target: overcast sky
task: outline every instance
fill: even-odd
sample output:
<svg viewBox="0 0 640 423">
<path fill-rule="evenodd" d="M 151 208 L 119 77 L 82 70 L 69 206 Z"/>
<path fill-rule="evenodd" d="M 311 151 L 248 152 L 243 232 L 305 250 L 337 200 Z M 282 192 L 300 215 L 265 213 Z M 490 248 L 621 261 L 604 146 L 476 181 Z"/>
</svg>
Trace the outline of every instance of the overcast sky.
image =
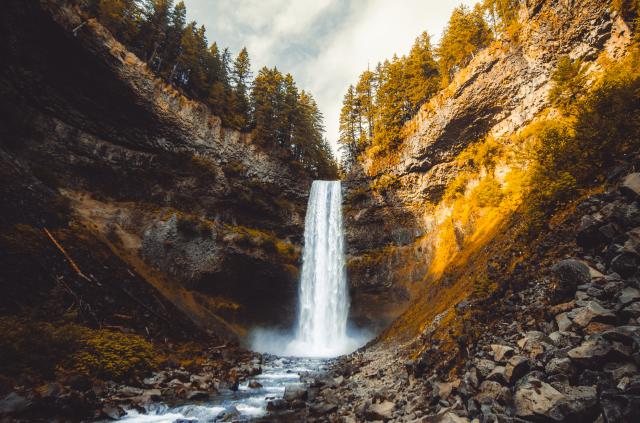
<svg viewBox="0 0 640 423">
<path fill-rule="evenodd" d="M 255 73 L 261 66 L 276 67 L 284 73 L 292 73 L 299 89 L 305 89 L 314 95 L 325 117 L 326 135 L 335 151 L 338 135 L 338 118 L 343 96 L 347 88 L 367 66 L 375 67 L 376 63 L 392 56 L 396 53 L 400 56 L 407 53 L 416 37 L 425 29 L 432 37 L 432 42 L 437 42 L 453 8 L 461 3 L 472 5 L 478 0 L 185 0 L 189 19 L 205 25 L 209 42 L 216 41 L 221 48 L 229 47 L 234 57 L 243 46 L 247 47 Z"/>
</svg>

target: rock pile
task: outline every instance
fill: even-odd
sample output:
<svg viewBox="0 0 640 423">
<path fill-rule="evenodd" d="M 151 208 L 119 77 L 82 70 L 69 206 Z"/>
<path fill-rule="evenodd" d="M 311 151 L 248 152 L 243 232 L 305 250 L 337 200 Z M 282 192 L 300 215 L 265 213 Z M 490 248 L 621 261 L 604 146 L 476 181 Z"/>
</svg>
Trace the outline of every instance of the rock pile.
<svg viewBox="0 0 640 423">
<path fill-rule="evenodd" d="M 329 412 L 319 416 L 309 413 L 308 421 L 461 422 L 521 422 L 528 421 L 635 422 L 640 421 L 640 234 L 640 174 L 634 173 L 623 178 L 616 189 L 590 197 L 576 207 L 579 216 L 574 257 L 559 260 L 543 273 L 548 276 L 529 283 L 527 289 L 498 301 L 508 302 L 515 313 L 506 315 L 485 331 L 475 345 L 466 345 L 467 356 L 456 374 L 435 371 L 432 358 L 439 345 L 429 346 L 418 360 L 401 362 L 401 357 L 408 355 L 410 346 L 404 346 L 395 351 L 376 346 L 340 360 L 336 363 L 333 381 L 320 381 L 309 399 L 312 403 L 310 410 L 325 410 Z"/>
</svg>

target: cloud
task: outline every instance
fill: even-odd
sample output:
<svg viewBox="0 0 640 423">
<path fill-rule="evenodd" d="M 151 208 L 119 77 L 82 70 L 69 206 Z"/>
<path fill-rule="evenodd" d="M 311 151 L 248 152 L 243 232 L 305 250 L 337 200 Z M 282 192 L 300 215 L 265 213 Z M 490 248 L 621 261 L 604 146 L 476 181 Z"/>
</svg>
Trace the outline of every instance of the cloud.
<svg viewBox="0 0 640 423">
<path fill-rule="evenodd" d="M 263 66 L 277 66 L 281 71 L 292 73 L 300 88 L 310 91 L 315 97 L 325 117 L 326 135 L 335 150 L 338 136 L 338 119 L 343 95 L 350 83 L 354 83 L 361 72 L 396 53 L 400 56 L 407 53 L 416 37 L 425 29 L 432 37 L 432 41 L 437 42 L 453 8 L 462 3 L 472 5 L 475 0 L 294 0 L 185 0 L 189 18 L 206 25 L 209 42 L 217 41 L 219 46 L 227 46 L 235 53 L 246 45 L 255 71 Z"/>
</svg>

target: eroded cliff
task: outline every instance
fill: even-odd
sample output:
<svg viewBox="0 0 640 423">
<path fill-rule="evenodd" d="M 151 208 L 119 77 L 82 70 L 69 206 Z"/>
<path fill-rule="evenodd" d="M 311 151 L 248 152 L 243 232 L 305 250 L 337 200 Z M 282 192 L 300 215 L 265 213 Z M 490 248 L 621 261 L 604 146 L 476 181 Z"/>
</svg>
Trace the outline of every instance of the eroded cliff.
<svg viewBox="0 0 640 423">
<path fill-rule="evenodd" d="M 45 227 L 87 277 L 103 288 L 104 294 L 88 294 L 86 301 L 94 308 L 93 299 L 109 295 L 116 285 L 130 280 L 154 294 L 131 293 L 134 300 L 146 303 L 149 295 L 180 310 L 203 329 L 227 336 L 241 334 L 249 324 L 286 324 L 293 318 L 298 264 L 306 198 L 311 177 L 282 157 L 273 156 L 254 144 L 249 135 L 222 127 L 218 117 L 155 77 L 144 64 L 94 19 L 85 20 L 71 2 L 45 1 L 13 2 L 6 3 L 0 24 L 3 65 L 0 72 L 2 129 L 2 262 L 2 309 L 10 312 L 27 305 L 41 307 L 56 281 L 44 281 L 32 263 L 48 251 L 61 267 L 65 260 L 45 234 Z M 104 321 L 120 320 L 105 309 L 98 317 Z"/>
</svg>

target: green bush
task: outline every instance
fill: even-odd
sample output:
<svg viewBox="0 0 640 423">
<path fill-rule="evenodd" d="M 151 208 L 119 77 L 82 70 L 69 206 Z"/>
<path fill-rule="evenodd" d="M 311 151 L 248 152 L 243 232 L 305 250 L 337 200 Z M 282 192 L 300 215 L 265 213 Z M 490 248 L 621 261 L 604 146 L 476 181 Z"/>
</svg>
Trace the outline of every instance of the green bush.
<svg viewBox="0 0 640 423">
<path fill-rule="evenodd" d="M 152 345 L 143 338 L 137 335 L 107 330 L 89 331 L 82 341 L 82 347 L 73 355 L 74 369 L 81 373 L 111 380 L 123 380 L 142 375 L 157 367 L 157 363 Z"/>
<path fill-rule="evenodd" d="M 153 345 L 140 336 L 102 329 L 98 330 L 66 322 L 47 322 L 39 321 L 27 316 L 5 316 L 0 318 L 0 374 L 12 377 L 23 375 L 30 375 L 45 379 L 53 379 L 57 372 L 76 372 L 96 377 L 119 381 L 138 376 L 157 366 Z"/>
</svg>

